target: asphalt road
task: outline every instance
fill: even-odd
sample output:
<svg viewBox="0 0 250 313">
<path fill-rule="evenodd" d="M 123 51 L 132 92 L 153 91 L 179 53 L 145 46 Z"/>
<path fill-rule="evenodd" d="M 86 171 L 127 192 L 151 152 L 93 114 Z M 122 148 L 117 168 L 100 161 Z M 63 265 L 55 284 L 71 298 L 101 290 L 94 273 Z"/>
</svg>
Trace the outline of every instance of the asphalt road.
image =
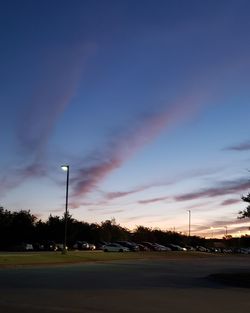
<svg viewBox="0 0 250 313">
<path fill-rule="evenodd" d="M 175 260 L 148 260 L 121 261 L 106 263 L 94 263 L 90 264 L 43 267 L 4 269 L 0 269 L 0 313 L 12 313 L 69 312 L 84 312 L 145 313 L 153 312 L 190 313 L 236 313 L 250 312 L 250 290 L 245 288 L 239 288 L 227 286 L 209 280 L 207 276 L 212 273 L 232 271 L 250 271 L 250 257 L 209 257 L 211 258 Z"/>
</svg>

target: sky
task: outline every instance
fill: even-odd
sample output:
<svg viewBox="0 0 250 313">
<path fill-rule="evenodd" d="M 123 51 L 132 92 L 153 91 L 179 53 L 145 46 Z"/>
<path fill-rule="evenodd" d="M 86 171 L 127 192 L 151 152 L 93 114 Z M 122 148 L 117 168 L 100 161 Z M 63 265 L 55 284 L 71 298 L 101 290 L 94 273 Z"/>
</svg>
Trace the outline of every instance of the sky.
<svg viewBox="0 0 250 313">
<path fill-rule="evenodd" d="M 46 219 L 50 214 L 63 216 L 65 208 L 65 196 L 66 174 L 60 168 L 62 164 L 69 164 L 69 212 L 74 218 L 91 223 L 98 223 L 115 217 L 117 223 L 132 230 L 139 225 L 188 233 L 188 209 L 191 213 L 191 234 L 205 237 L 222 236 L 227 232 L 232 235 L 249 234 L 250 220 L 237 219 L 238 212 L 247 206 L 240 198 L 250 192 L 250 2 L 246 0 L 187 0 L 80 0 L 55 0 L 31 1 L 2 0 L 0 4 L 0 120 L 0 205 L 9 210 L 29 210 L 39 218 Z"/>
</svg>

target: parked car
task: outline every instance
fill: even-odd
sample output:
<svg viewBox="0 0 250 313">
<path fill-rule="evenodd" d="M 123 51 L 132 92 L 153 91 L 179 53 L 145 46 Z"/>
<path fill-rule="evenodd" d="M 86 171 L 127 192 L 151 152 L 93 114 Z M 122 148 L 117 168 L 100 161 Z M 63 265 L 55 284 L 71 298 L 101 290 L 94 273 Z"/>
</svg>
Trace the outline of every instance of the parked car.
<svg viewBox="0 0 250 313">
<path fill-rule="evenodd" d="M 56 243 L 53 241 L 47 241 L 49 242 L 45 242 L 43 246 L 44 246 L 44 250 L 47 251 L 57 251 L 58 249 Z"/>
<path fill-rule="evenodd" d="M 89 250 L 93 250 L 92 251 L 96 249 L 96 246 L 93 244 L 89 243 Z"/>
<path fill-rule="evenodd" d="M 246 254 L 250 254 L 250 248 L 237 248 L 236 253 Z"/>
<path fill-rule="evenodd" d="M 23 243 L 23 247 L 24 251 L 33 251 L 34 249 L 33 245 L 31 244 L 26 244 L 28 243 L 24 244 Z"/>
<path fill-rule="evenodd" d="M 157 247 L 152 243 L 150 242 L 143 242 L 141 243 L 149 249 L 149 250 L 154 251 L 158 251 Z"/>
<path fill-rule="evenodd" d="M 23 244 L 14 245 L 9 248 L 10 251 L 33 251 L 34 249 L 33 245 L 32 244 L 22 243 Z"/>
<path fill-rule="evenodd" d="M 128 248 L 130 251 L 135 251 L 133 252 L 138 251 L 139 251 L 139 248 L 137 244 L 131 242 L 125 241 L 118 241 L 115 243 L 117 243 L 123 246 Z"/>
<path fill-rule="evenodd" d="M 150 251 L 150 249 L 146 246 L 142 244 L 137 244 L 139 248 L 139 251 Z"/>
<path fill-rule="evenodd" d="M 168 244 L 168 248 L 169 247 L 174 251 L 187 251 L 187 248 L 179 246 L 180 245 L 172 244 Z"/>
<path fill-rule="evenodd" d="M 98 241 L 96 242 L 95 243 L 96 249 L 98 250 L 102 250 L 103 246 L 109 243 L 110 242 L 102 241 Z"/>
<path fill-rule="evenodd" d="M 208 251 L 206 252 L 216 253 L 220 253 L 223 251 L 219 248 L 212 247 L 212 248 L 205 249 Z"/>
<path fill-rule="evenodd" d="M 195 251 L 195 248 L 192 246 L 185 246 L 185 248 L 189 251 Z"/>
<path fill-rule="evenodd" d="M 63 251 L 64 249 L 64 244 L 60 243 L 56 244 L 56 246 L 58 251 Z M 67 245 L 66 247 L 65 247 L 67 251 L 68 249 Z"/>
<path fill-rule="evenodd" d="M 117 243 L 112 243 L 104 245 L 102 249 L 103 249 L 104 252 L 129 252 L 130 250 L 128 248 L 121 245 Z"/>
<path fill-rule="evenodd" d="M 89 248 L 89 243 L 85 241 L 77 241 L 73 246 L 74 249 L 83 250 L 88 250 Z"/>
<path fill-rule="evenodd" d="M 225 253 L 232 253 L 233 252 L 232 249 L 228 248 L 223 248 L 222 252 Z"/>
<path fill-rule="evenodd" d="M 154 243 L 155 248 L 156 246 L 157 251 L 171 251 L 171 248 L 165 246 L 160 244 Z"/>
<path fill-rule="evenodd" d="M 202 252 L 207 252 L 208 250 L 208 249 L 202 246 L 196 246 L 196 250 Z"/>
</svg>

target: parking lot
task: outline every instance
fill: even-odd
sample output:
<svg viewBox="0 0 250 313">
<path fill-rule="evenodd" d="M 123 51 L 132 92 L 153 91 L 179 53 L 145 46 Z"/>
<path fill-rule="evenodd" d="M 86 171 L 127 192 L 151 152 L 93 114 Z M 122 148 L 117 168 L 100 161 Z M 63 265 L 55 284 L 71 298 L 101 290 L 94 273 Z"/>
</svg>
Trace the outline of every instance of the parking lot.
<svg viewBox="0 0 250 313">
<path fill-rule="evenodd" d="M 35 267 L 22 267 L 0 270 L 0 312 L 7 312 L 86 312 L 115 312 L 119 313 L 132 312 L 171 312 L 176 313 L 183 312 L 218 312 L 223 313 L 248 312 L 250 307 L 249 289 L 245 288 L 233 287 L 209 280 L 208 276 L 213 273 L 233 271 L 250 272 L 250 256 L 223 256 L 213 258 L 150 260 L 125 260 L 83 264 Z"/>
</svg>

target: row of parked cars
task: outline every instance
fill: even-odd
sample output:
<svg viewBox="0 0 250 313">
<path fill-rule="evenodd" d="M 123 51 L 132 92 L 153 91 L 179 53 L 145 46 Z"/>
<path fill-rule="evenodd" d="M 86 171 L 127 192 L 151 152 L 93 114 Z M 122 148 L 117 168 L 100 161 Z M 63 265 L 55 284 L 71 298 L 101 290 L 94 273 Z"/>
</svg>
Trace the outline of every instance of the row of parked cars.
<svg viewBox="0 0 250 313">
<path fill-rule="evenodd" d="M 185 247 L 182 247 L 178 245 L 170 244 L 166 245 L 162 245 L 157 243 L 147 242 L 137 243 L 125 241 L 119 241 L 111 243 L 106 243 L 100 248 L 105 252 L 116 252 L 137 251 L 186 251 L 189 250 Z"/>
<path fill-rule="evenodd" d="M 213 247 L 209 248 L 201 246 L 191 247 L 193 246 L 182 246 L 174 244 L 167 244 L 163 245 L 161 244 L 144 241 L 145 242 L 138 243 L 127 241 L 122 241 L 110 242 L 100 241 L 93 244 L 86 241 L 78 241 L 69 247 L 73 250 L 101 250 L 105 252 L 122 252 L 135 251 L 133 252 L 142 251 L 156 251 L 160 252 L 167 251 L 195 251 L 215 253 L 231 253 L 246 254 L 250 254 L 250 248 L 217 248 Z M 51 241 L 43 244 L 29 244 L 25 243 L 21 245 L 14 247 L 10 250 L 17 251 L 62 251 L 65 246 L 61 243 L 56 243 Z M 68 249 L 68 247 L 65 248 Z"/>
<path fill-rule="evenodd" d="M 100 248 L 105 252 L 117 252 L 140 251 L 159 251 L 157 252 L 166 251 L 195 251 L 211 253 L 231 253 L 250 254 L 250 248 L 215 248 L 213 247 L 209 248 L 201 246 L 191 247 L 193 246 L 182 246 L 174 244 L 161 245 L 157 243 L 147 242 L 137 243 L 125 241 L 118 241 L 111 243 L 106 243 Z"/>
<path fill-rule="evenodd" d="M 18 251 L 62 251 L 64 247 L 64 243 L 57 243 L 53 241 L 49 241 L 41 244 L 35 243 L 36 244 L 25 243 L 18 245 L 14 246 L 9 250 Z M 96 246 L 85 241 L 77 241 L 74 245 L 70 247 L 70 249 L 79 250 L 95 250 Z M 68 249 L 68 247 L 65 248 Z"/>
</svg>

